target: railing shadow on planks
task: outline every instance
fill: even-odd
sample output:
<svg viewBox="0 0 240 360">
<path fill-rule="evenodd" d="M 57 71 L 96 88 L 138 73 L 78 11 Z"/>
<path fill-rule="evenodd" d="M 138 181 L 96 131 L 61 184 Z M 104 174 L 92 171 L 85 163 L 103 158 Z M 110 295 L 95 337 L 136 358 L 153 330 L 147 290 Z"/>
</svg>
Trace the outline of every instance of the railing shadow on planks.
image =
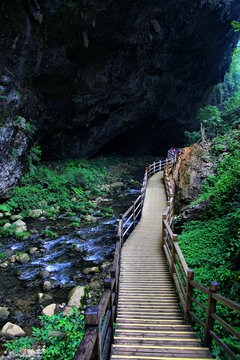
<svg viewBox="0 0 240 360">
<path fill-rule="evenodd" d="M 168 263 L 171 276 L 175 286 L 186 321 L 190 324 L 193 318 L 204 330 L 203 345 L 211 347 L 213 338 L 233 360 L 240 360 L 229 347 L 218 336 L 214 331 L 214 326 L 216 322 L 220 325 L 228 332 L 240 340 L 240 333 L 222 318 L 216 314 L 216 306 L 218 302 L 230 310 L 240 313 L 240 305 L 237 303 L 217 293 L 218 286 L 217 282 L 212 281 L 208 288 L 194 281 L 194 270 L 189 269 L 181 250 L 177 240 L 177 235 L 173 233 L 173 209 L 174 195 L 173 188 L 169 179 L 169 173 L 173 163 L 172 160 L 166 159 L 167 160 L 155 162 L 147 167 L 145 173 L 142 187 L 141 194 L 127 211 L 120 217 L 119 222 L 116 246 L 114 255 L 113 266 L 111 270 L 111 277 L 104 280 L 104 293 L 98 306 L 92 306 L 87 308 L 84 315 L 85 325 L 85 333 L 74 357 L 73 360 L 106 360 L 110 359 L 111 345 L 113 341 L 114 321 L 116 319 L 118 299 L 118 289 L 120 270 L 121 249 L 125 241 L 135 227 L 141 216 L 146 190 L 148 178 L 163 170 L 164 172 L 164 181 L 167 200 L 167 208 L 165 212 L 162 216 L 162 247 Z M 207 296 L 207 305 L 201 303 L 193 297 L 195 290 L 199 291 Z M 204 323 L 194 312 L 193 304 L 198 305 L 206 315 Z"/>
</svg>

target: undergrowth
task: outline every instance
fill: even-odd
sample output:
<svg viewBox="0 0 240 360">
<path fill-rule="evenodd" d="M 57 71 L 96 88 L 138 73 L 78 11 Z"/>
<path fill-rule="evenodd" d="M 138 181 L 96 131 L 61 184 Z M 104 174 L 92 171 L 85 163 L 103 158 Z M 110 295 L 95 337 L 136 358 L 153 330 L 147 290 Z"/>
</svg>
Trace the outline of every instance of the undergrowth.
<svg viewBox="0 0 240 360">
<path fill-rule="evenodd" d="M 219 284 L 219 293 L 240 303 L 240 191 L 240 130 L 234 130 L 225 135 L 216 137 L 212 142 L 211 153 L 214 161 L 212 162 L 217 164 L 214 170 L 214 175 L 209 176 L 204 183 L 201 196 L 193 205 L 210 198 L 208 205 L 204 207 L 198 220 L 192 221 L 185 224 L 182 234 L 179 237 L 179 243 L 185 258 L 190 268 L 194 269 L 196 281 L 208 287 L 210 281 L 217 281 Z M 240 347 L 234 337 L 225 331 L 223 327 L 217 324 L 215 328 L 217 334 L 235 353 L 240 354 Z M 233 326 L 239 329 L 239 324 L 240 316 L 219 304 L 216 312 Z M 197 316 L 204 321 L 205 317 L 205 313 L 198 306 L 194 305 L 194 310 Z M 195 298 L 206 305 L 207 299 L 205 295 L 197 291 Z M 213 354 L 222 357 L 223 355 L 218 345 L 214 344 Z M 199 325 L 195 325 L 197 329 L 200 329 Z"/>
</svg>

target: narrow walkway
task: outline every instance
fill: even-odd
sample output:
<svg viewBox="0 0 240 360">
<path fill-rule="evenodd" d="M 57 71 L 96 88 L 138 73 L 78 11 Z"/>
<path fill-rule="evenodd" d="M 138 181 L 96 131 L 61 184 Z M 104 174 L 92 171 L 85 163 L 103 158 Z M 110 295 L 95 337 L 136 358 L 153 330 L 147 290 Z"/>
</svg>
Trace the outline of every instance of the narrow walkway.
<svg viewBox="0 0 240 360">
<path fill-rule="evenodd" d="M 211 357 L 207 348 L 201 347 L 200 341 L 190 326 L 185 323 L 180 310 L 177 297 L 172 283 L 164 256 L 160 247 L 162 231 L 162 214 L 167 206 L 162 173 L 158 173 L 149 179 L 141 220 L 124 245 L 122 251 L 118 313 L 116 323 L 117 323 L 111 359 L 179 359 L 206 359 Z"/>
</svg>

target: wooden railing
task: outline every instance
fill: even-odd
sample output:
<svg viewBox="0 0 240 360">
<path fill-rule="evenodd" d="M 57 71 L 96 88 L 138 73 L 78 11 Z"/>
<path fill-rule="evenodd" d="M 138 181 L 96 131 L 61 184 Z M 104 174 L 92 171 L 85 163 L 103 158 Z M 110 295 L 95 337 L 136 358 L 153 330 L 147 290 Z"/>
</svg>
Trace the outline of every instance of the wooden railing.
<svg viewBox="0 0 240 360">
<path fill-rule="evenodd" d="M 216 313 L 217 304 L 219 303 L 227 307 L 229 312 L 233 310 L 237 316 L 240 312 L 240 305 L 237 303 L 217 293 L 218 287 L 218 283 L 214 281 L 210 282 L 209 288 L 205 287 L 194 280 L 194 270 L 189 269 L 178 243 L 178 236 L 172 231 L 173 219 L 173 205 L 174 193 L 169 178 L 169 164 L 167 164 L 164 169 L 164 183 L 168 202 L 167 208 L 162 217 L 163 226 L 162 237 L 162 246 L 168 262 L 170 273 L 176 289 L 187 322 L 190 324 L 193 318 L 203 329 L 203 346 L 211 347 L 213 339 L 233 360 L 240 360 L 229 347 L 214 331 L 216 321 L 218 325 L 220 325 L 229 333 L 240 340 L 240 332 L 238 331 Z M 194 291 L 199 291 L 203 294 L 207 295 L 206 305 L 200 302 L 194 297 Z M 196 314 L 193 309 L 193 304 L 201 308 L 205 316 L 205 321 L 201 320 Z"/>
<path fill-rule="evenodd" d="M 240 339 L 240 333 L 216 313 L 216 308 L 217 302 L 240 314 L 240 305 L 216 293 L 219 285 L 215 282 L 211 282 L 208 288 L 194 281 L 194 271 L 189 269 L 178 243 L 177 236 L 173 231 L 173 210 L 174 192 L 169 179 L 169 171 L 173 163 L 169 158 L 163 161 L 155 162 L 147 167 L 145 173 L 140 196 L 134 202 L 124 214 L 120 216 L 116 246 L 114 255 L 113 266 L 111 270 L 111 278 L 105 279 L 104 286 L 104 293 L 99 305 L 90 307 L 85 310 L 85 334 L 75 355 L 73 360 L 106 360 L 110 358 L 111 346 L 113 335 L 113 324 L 117 314 L 118 294 L 118 289 L 120 270 L 121 249 L 126 239 L 134 228 L 141 216 L 146 190 L 148 178 L 160 171 L 164 170 L 164 181 L 167 198 L 167 208 L 165 212 L 162 216 L 163 227 L 162 228 L 162 246 L 168 262 L 170 272 L 187 322 L 190 324 L 193 318 L 204 330 L 203 346 L 211 347 L 213 338 L 233 360 L 240 360 L 233 352 L 218 336 L 214 330 L 215 321 L 219 324 L 229 333 Z M 196 290 L 208 296 L 206 306 L 193 297 Z M 193 304 L 199 306 L 206 315 L 204 322 L 194 313 Z"/>
<path fill-rule="evenodd" d="M 121 249 L 126 239 L 135 227 L 141 216 L 145 197 L 148 178 L 158 172 L 163 170 L 164 166 L 171 161 L 167 159 L 167 160 L 155 162 L 147 167 L 145 173 L 141 190 L 141 194 L 138 197 L 124 214 L 120 216 L 118 230 L 117 239 L 111 273 L 111 278 L 105 279 L 104 286 L 104 294 L 98 306 L 92 306 L 87 308 L 84 315 L 85 327 L 85 333 L 73 360 L 88 360 L 92 359 L 103 360 L 109 359 L 110 355 L 113 330 L 113 324 L 116 317 L 118 300 L 118 288 L 120 272 L 120 267 Z"/>
</svg>

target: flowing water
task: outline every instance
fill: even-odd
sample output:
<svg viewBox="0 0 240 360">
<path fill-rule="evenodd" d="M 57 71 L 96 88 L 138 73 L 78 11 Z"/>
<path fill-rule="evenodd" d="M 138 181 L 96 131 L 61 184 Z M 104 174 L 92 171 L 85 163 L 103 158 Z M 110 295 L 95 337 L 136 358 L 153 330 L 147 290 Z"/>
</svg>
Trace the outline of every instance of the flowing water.
<svg viewBox="0 0 240 360">
<path fill-rule="evenodd" d="M 37 322 L 37 317 L 41 312 L 42 308 L 51 303 L 55 302 L 59 304 L 67 302 L 67 295 L 72 287 L 84 284 L 92 280 L 89 275 L 85 276 L 82 272 L 84 268 L 99 265 L 104 261 L 111 258 L 115 247 L 119 213 L 124 212 L 134 199 L 139 195 L 140 191 L 132 189 L 128 189 L 123 194 L 123 198 L 115 195 L 107 206 L 112 206 L 115 215 L 111 218 L 98 218 L 97 222 L 90 225 L 82 225 L 77 229 L 68 227 L 68 224 L 78 218 L 77 215 L 73 217 L 67 217 L 62 214 L 55 220 L 48 220 L 25 219 L 29 230 L 37 229 L 38 234 L 32 235 L 30 239 L 24 241 L 17 240 L 12 237 L 2 239 L 3 246 L 0 252 L 6 252 L 9 258 L 19 252 L 23 253 L 28 252 L 30 248 L 35 247 L 39 250 L 30 256 L 30 261 L 25 264 L 16 263 L 10 265 L 4 269 L 0 269 L 0 306 L 7 306 L 10 310 L 10 315 L 8 320 L 23 327 L 24 330 L 28 330 L 31 326 Z M 43 284 L 45 280 L 50 280 L 54 287 L 47 293 L 53 298 L 42 304 L 38 302 L 38 293 L 43 292 Z M 59 234 L 56 239 L 50 238 L 45 238 L 41 235 L 42 231 L 46 228 Z M 1 328 L 6 322 L 0 322 Z"/>
</svg>

